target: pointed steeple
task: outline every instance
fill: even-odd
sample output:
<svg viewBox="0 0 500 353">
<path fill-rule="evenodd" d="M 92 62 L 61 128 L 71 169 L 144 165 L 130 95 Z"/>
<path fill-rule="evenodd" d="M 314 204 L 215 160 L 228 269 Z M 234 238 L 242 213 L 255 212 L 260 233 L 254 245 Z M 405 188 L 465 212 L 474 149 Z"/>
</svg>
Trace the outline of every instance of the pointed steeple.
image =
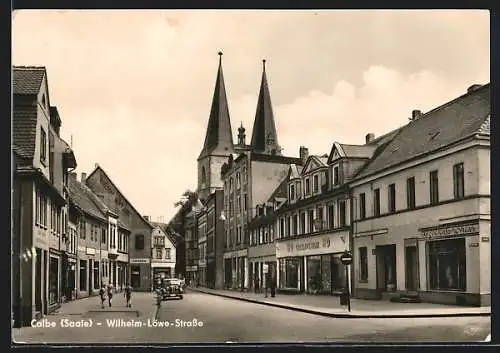
<svg viewBox="0 0 500 353">
<path fill-rule="evenodd" d="M 281 154 L 281 150 L 278 144 L 276 129 L 269 90 L 266 74 L 266 68 L 265 66 L 266 60 L 263 60 L 263 70 L 261 83 L 252 134 L 251 143 L 251 150 L 257 153 L 274 154 L 279 155 Z"/>
<path fill-rule="evenodd" d="M 219 64 L 215 86 L 210 114 L 203 148 L 198 159 L 200 159 L 209 155 L 227 155 L 234 152 L 233 139 L 225 87 L 222 66 L 222 57 L 223 53 L 219 51 Z"/>
</svg>

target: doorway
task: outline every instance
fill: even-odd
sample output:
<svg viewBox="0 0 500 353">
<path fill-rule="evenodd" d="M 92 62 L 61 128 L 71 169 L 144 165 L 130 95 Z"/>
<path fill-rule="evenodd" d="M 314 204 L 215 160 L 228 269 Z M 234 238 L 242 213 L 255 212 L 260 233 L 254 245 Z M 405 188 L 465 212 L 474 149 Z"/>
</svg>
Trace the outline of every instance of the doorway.
<svg viewBox="0 0 500 353">
<path fill-rule="evenodd" d="M 36 251 L 36 265 L 35 272 L 36 270 L 35 279 L 35 305 L 36 311 L 41 312 L 42 312 L 42 261 L 41 263 L 42 257 L 42 252 L 41 250 L 37 248 Z"/>
<path fill-rule="evenodd" d="M 377 296 L 382 299 L 382 293 L 393 292 L 397 290 L 396 279 L 396 247 L 395 243 L 390 245 L 380 246 L 376 246 L 376 262 Z"/>
<path fill-rule="evenodd" d="M 141 276 L 140 267 L 138 266 L 133 266 L 131 269 L 131 287 L 135 289 L 138 288 L 140 288 L 140 282 Z"/>
<path fill-rule="evenodd" d="M 418 270 L 418 253 L 417 246 L 406 246 L 405 249 L 405 273 L 406 291 L 417 291 L 419 287 Z"/>
</svg>

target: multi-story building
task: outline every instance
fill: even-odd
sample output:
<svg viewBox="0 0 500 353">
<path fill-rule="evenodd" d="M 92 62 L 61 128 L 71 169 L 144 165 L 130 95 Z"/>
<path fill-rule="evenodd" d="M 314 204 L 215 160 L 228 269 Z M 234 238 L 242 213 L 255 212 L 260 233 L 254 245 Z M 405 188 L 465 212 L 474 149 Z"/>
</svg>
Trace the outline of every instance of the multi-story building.
<svg viewBox="0 0 500 353">
<path fill-rule="evenodd" d="M 176 245 L 175 240 L 172 235 L 168 231 L 167 224 L 159 222 L 150 222 L 154 228 L 152 232 L 152 247 L 151 264 L 152 272 L 151 276 L 153 279 L 153 287 L 159 283 L 161 283 L 161 279 L 166 278 L 174 278 L 176 275 L 175 271 L 176 259 Z M 149 217 L 144 216 L 145 219 L 149 219 Z"/>
<path fill-rule="evenodd" d="M 67 287 L 66 290 L 71 297 L 80 298 L 92 295 L 97 295 L 102 283 L 109 283 L 108 258 L 108 240 L 106 235 L 109 234 L 109 230 L 116 222 L 117 215 L 112 216 L 113 220 L 108 220 L 108 215 L 102 211 L 96 202 L 96 197 L 86 185 L 77 179 L 76 173 L 70 173 L 68 189 L 70 201 L 69 214 L 69 227 L 76 240 L 76 263 L 73 264 L 74 268 L 74 287 Z"/>
<path fill-rule="evenodd" d="M 256 289 L 263 288 L 270 285 L 270 281 L 277 280 L 276 245 L 275 240 L 277 232 L 276 229 L 276 212 L 278 208 L 282 206 L 287 199 L 288 177 L 286 177 L 266 202 L 256 206 L 256 216 L 249 222 L 248 227 L 250 235 L 249 244 L 249 256 L 252 260 L 250 262 L 249 274 L 250 286 Z"/>
<path fill-rule="evenodd" d="M 377 148 L 374 156 L 350 183 L 353 195 L 354 271 L 356 297 L 379 299 L 405 295 L 419 296 L 422 301 L 461 304 L 490 305 L 491 297 L 490 164 L 490 84 L 471 86 L 467 93 L 424 114 L 414 111 L 410 122 L 398 130 L 388 141 Z"/>
<path fill-rule="evenodd" d="M 220 218 L 223 208 L 223 190 L 215 190 L 208 198 L 205 202 L 206 226 L 205 225 L 206 246 L 205 256 L 206 260 L 206 286 L 210 288 L 219 289 L 224 289 L 224 275 L 223 260 L 225 235 L 224 228 L 224 220 Z"/>
<path fill-rule="evenodd" d="M 110 261 L 110 274 L 115 288 L 122 289 L 128 282 L 136 291 L 150 291 L 152 287 L 151 268 L 151 239 L 153 227 L 126 198 L 101 167 L 97 164 L 95 170 L 85 179 L 85 183 L 110 211 L 119 216 L 115 223 L 110 226 L 109 239 L 110 244 L 108 254 Z"/>
<path fill-rule="evenodd" d="M 207 223 L 207 213 L 205 208 L 200 213 L 198 217 L 197 227 L 198 237 L 197 245 L 198 253 L 198 278 L 197 285 L 205 287 L 207 286 L 206 276 L 207 264 L 206 252 L 207 250 L 207 237 L 206 233 Z"/>
<path fill-rule="evenodd" d="M 194 210 L 192 210 L 185 216 L 183 228 L 184 229 L 185 257 L 185 277 L 187 281 L 190 285 L 197 285 L 198 281 L 198 242 L 197 221 L 197 217 L 198 213 Z"/>
<path fill-rule="evenodd" d="M 62 255 L 61 249 L 65 250 L 67 238 L 67 204 L 65 188 L 68 178 L 68 170 L 76 168 L 76 161 L 72 150 L 59 135 L 61 122 L 57 109 L 50 104 L 47 74 L 45 67 L 13 67 L 13 165 L 15 169 L 13 173 L 13 246 L 12 266 L 13 276 L 13 307 L 14 325 L 17 327 L 29 325 L 32 319 L 48 313 L 58 307 L 62 299 L 61 292 Z"/>
</svg>

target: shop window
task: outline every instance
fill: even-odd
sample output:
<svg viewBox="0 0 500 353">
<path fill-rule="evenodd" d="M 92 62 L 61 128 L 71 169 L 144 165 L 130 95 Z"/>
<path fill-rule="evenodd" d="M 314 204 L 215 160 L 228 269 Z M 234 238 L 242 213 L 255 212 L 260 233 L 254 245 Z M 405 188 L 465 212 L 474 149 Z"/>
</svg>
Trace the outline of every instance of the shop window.
<svg viewBox="0 0 500 353">
<path fill-rule="evenodd" d="M 280 259 L 280 287 L 283 288 L 295 289 L 299 289 L 299 284 L 300 262 L 301 258 L 288 258 L 286 259 Z"/>
<path fill-rule="evenodd" d="M 394 213 L 396 210 L 396 193 L 395 184 L 390 184 L 388 187 L 388 209 L 389 213 Z"/>
<path fill-rule="evenodd" d="M 58 303 L 59 299 L 59 292 L 58 288 L 59 284 L 59 263 L 58 258 L 50 257 L 49 268 L 49 304 L 52 305 Z"/>
<path fill-rule="evenodd" d="M 373 190 L 373 196 L 374 194 L 373 201 L 373 212 L 375 217 L 380 216 L 380 188 L 379 190 L 378 188 Z"/>
<path fill-rule="evenodd" d="M 87 277 L 87 262 L 84 260 L 80 260 L 79 273 L 79 290 L 82 291 L 86 291 L 87 289 L 86 281 Z"/>
<path fill-rule="evenodd" d="M 309 256 L 307 259 L 307 266 L 308 284 L 308 288 L 309 292 L 314 293 L 318 293 L 322 290 L 321 265 L 321 256 Z"/>
<path fill-rule="evenodd" d="M 429 273 L 429 281 L 430 289 L 435 290 L 453 290 L 466 291 L 466 257 L 465 238 L 460 239 L 454 239 L 428 242 L 428 249 Z"/>
<path fill-rule="evenodd" d="M 99 272 L 100 268 L 99 261 L 94 261 L 93 266 L 93 288 L 97 289 L 98 288 L 100 287 L 100 279 Z"/>
<path fill-rule="evenodd" d="M 414 209 L 416 205 L 415 198 L 415 177 L 411 177 L 407 179 L 407 208 L 410 209 Z"/>
<path fill-rule="evenodd" d="M 429 175 L 430 183 L 429 185 L 430 189 L 430 204 L 433 205 L 437 204 L 439 201 L 439 179 L 438 172 L 436 169 L 435 171 L 431 171 Z"/>
<path fill-rule="evenodd" d="M 463 163 L 458 163 L 460 164 L 455 164 L 453 167 L 453 171 L 454 193 L 454 198 L 456 199 L 460 199 L 464 197 L 464 168 Z"/>
<path fill-rule="evenodd" d="M 359 251 L 359 266 L 360 270 L 359 275 L 359 280 L 363 281 L 367 281 L 368 279 L 368 258 L 367 247 L 360 247 L 358 251 Z"/>
<path fill-rule="evenodd" d="M 365 193 L 361 193 L 359 196 L 359 219 L 363 220 L 366 216 L 366 195 Z"/>
</svg>

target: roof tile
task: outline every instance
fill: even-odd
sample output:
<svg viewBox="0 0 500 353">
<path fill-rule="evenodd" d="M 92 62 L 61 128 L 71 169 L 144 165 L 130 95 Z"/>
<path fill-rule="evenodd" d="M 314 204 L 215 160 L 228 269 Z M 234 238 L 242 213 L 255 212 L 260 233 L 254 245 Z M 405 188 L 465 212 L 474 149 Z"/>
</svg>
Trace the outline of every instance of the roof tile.
<svg viewBox="0 0 500 353">
<path fill-rule="evenodd" d="M 13 94 L 20 94 L 35 95 L 39 93 L 42 82 L 45 75 L 46 71 L 45 67 L 27 66 L 14 66 L 13 69 L 12 82 L 13 80 Z"/>
<path fill-rule="evenodd" d="M 72 201 L 84 212 L 89 215 L 99 219 L 106 220 L 106 217 L 92 199 L 91 191 L 83 184 L 77 180 L 73 177 L 70 177 L 68 181 L 68 186 L 69 196 Z"/>
<path fill-rule="evenodd" d="M 14 106 L 13 113 L 13 145 L 16 146 L 17 150 L 21 157 L 28 158 L 33 158 L 35 149 L 37 119 L 37 111 L 36 107 L 24 107 Z"/>
</svg>

